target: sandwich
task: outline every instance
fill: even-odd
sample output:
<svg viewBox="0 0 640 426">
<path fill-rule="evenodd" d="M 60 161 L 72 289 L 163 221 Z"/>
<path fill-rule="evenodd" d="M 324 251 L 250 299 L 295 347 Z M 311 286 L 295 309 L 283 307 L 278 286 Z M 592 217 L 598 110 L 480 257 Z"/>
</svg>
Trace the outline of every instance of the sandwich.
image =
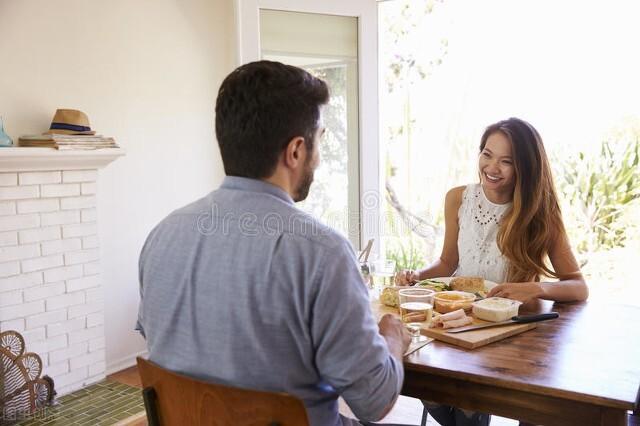
<svg viewBox="0 0 640 426">
<path fill-rule="evenodd" d="M 483 293 L 485 290 L 484 279 L 480 277 L 457 277 L 450 281 L 450 287 L 454 290 L 458 291 L 462 291 L 472 293 Z"/>
</svg>

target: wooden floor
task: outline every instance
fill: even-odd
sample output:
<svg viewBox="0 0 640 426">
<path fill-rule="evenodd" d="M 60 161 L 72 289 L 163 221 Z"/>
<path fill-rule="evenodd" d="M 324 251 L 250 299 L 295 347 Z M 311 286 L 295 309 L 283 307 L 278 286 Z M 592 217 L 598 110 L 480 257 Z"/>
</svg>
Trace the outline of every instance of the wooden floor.
<svg viewBox="0 0 640 426">
<path fill-rule="evenodd" d="M 136 367 L 134 366 L 108 376 L 107 380 L 113 381 L 136 387 L 142 388 L 141 380 Z"/>
<path fill-rule="evenodd" d="M 422 414 L 422 404 L 419 400 L 412 398 L 400 396 L 392 412 L 379 423 L 398 423 L 412 425 L 419 425 Z M 106 379 L 142 388 L 141 381 L 136 367 L 135 366 L 108 376 Z M 517 426 L 518 422 L 513 420 L 492 416 L 491 426 Z M 340 412 L 345 416 L 353 417 L 351 411 L 341 398 L 340 400 Z M 132 422 L 126 423 L 127 426 L 147 426 L 146 418 L 142 419 L 138 419 Z M 438 424 L 429 417 L 427 425 L 432 426 L 437 426 Z"/>
</svg>

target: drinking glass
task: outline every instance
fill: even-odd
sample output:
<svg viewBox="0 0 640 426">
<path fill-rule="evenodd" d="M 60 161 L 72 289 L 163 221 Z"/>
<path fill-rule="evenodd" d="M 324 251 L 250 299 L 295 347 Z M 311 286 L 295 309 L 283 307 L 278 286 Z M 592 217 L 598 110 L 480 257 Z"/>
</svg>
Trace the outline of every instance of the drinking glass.
<svg viewBox="0 0 640 426">
<path fill-rule="evenodd" d="M 399 290 L 398 295 L 400 316 L 402 321 L 406 325 L 412 336 L 412 341 L 417 341 L 420 337 L 420 329 L 429 327 L 432 318 L 433 308 L 433 296 L 435 292 L 433 290 L 422 288 L 408 288 Z"/>
<path fill-rule="evenodd" d="M 377 295 L 379 296 L 384 288 L 390 286 L 394 286 L 395 270 L 396 265 L 394 260 L 380 259 L 372 262 L 370 266 L 371 270 L 372 286 Z"/>
</svg>

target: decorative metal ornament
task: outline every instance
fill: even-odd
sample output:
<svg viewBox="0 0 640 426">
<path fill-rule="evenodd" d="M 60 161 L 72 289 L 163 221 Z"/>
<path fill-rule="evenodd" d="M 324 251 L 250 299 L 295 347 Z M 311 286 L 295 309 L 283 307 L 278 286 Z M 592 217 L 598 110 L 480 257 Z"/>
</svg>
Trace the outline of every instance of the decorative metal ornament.
<svg viewBox="0 0 640 426">
<path fill-rule="evenodd" d="M 30 352 L 25 352 L 25 344 L 24 339 L 17 331 L 5 331 L 0 334 L 0 414 L 4 420 L 19 420 L 28 417 L 51 402 L 55 394 L 53 380 L 47 376 L 40 378 L 42 371 L 42 360 L 38 354 Z"/>
</svg>

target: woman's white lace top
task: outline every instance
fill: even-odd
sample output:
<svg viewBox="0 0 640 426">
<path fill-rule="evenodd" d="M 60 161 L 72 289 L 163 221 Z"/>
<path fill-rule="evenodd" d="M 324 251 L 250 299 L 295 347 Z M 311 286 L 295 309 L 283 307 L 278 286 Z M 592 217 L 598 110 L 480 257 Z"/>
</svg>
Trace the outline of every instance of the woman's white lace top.
<svg viewBox="0 0 640 426">
<path fill-rule="evenodd" d="M 463 190 L 462 202 L 458 212 L 458 222 L 459 226 L 458 243 L 459 264 L 454 276 L 476 276 L 499 283 L 505 282 L 507 271 L 507 261 L 500 252 L 497 243 L 497 234 L 500 222 L 505 212 L 510 208 L 512 203 L 502 204 L 495 204 L 487 199 L 480 184 L 470 184 Z"/>
</svg>

